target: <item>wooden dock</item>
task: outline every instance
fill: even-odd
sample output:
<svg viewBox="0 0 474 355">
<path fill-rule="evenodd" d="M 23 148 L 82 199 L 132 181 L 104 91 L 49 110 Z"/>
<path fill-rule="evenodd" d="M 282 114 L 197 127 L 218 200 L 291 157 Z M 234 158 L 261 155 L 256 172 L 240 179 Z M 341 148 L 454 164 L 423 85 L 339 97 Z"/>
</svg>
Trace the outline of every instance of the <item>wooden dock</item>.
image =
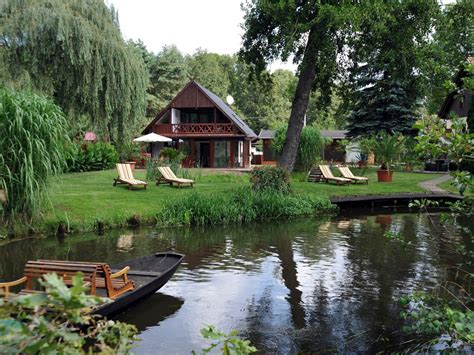
<svg viewBox="0 0 474 355">
<path fill-rule="evenodd" d="M 425 199 L 435 201 L 439 201 L 441 206 L 447 202 L 455 202 L 463 199 L 463 197 L 458 195 L 447 193 L 401 193 L 399 194 L 377 195 L 349 196 L 331 197 L 330 199 L 332 203 L 337 205 L 342 208 L 353 207 L 357 206 L 362 207 L 389 206 L 407 206 L 411 201 Z"/>
</svg>

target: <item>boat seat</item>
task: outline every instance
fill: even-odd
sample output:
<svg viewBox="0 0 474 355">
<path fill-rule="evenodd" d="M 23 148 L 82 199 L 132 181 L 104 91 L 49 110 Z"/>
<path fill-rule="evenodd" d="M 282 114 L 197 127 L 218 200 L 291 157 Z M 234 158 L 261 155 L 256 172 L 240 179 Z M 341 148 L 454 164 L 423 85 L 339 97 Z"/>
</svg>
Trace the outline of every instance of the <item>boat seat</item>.
<svg viewBox="0 0 474 355">
<path fill-rule="evenodd" d="M 25 266 L 24 275 L 26 278 L 26 284 L 25 291 L 35 290 L 34 280 L 41 278 L 46 275 L 51 273 L 55 273 L 62 278 L 66 285 L 72 285 L 72 279 L 78 272 L 82 273 L 85 286 L 90 287 L 90 294 L 96 295 L 96 284 L 97 274 L 99 270 L 99 265 L 69 265 L 53 263 L 50 263 L 46 261 L 28 261 Z"/>
<path fill-rule="evenodd" d="M 96 275 L 94 289 L 105 289 L 109 298 L 114 299 L 124 293 L 135 289 L 135 285 L 133 281 L 128 279 L 128 272 L 130 269 L 128 266 L 119 271 L 112 273 L 109 266 L 105 263 L 93 262 L 69 261 L 52 260 L 39 260 L 39 262 L 75 268 L 79 268 L 84 266 L 89 267 L 91 266 L 99 268 Z"/>
</svg>

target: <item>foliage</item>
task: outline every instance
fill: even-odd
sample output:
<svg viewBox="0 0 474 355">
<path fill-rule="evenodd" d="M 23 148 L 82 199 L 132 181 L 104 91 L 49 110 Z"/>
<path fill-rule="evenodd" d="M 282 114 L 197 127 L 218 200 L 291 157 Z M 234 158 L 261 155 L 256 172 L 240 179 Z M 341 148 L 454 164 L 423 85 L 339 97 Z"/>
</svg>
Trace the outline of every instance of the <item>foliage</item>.
<svg viewBox="0 0 474 355">
<path fill-rule="evenodd" d="M 214 53 L 210 53 L 205 50 L 199 49 L 193 55 L 186 58 L 186 61 L 190 75 L 193 78 L 220 97 L 225 98 L 229 93 L 229 88 L 231 84 L 231 80 L 234 75 L 234 68 L 236 59 L 234 56 L 226 55 L 222 55 Z"/>
<path fill-rule="evenodd" d="M 255 347 L 251 345 L 249 340 L 243 340 L 238 337 L 238 331 L 233 331 L 227 334 L 217 330 L 214 326 L 210 325 L 202 329 L 201 328 L 201 333 L 204 338 L 214 341 L 208 348 L 202 350 L 202 354 L 207 354 L 213 351 L 217 350 L 222 352 L 222 354 L 229 355 L 243 355 L 253 353 L 257 351 Z M 194 351 L 191 353 L 196 354 Z"/>
<path fill-rule="evenodd" d="M 315 161 L 321 159 L 323 147 L 325 142 L 323 138 L 322 138 L 318 129 L 312 126 L 307 126 L 302 129 L 300 143 L 298 149 L 297 158 L 295 166 L 300 171 L 308 171 L 313 165 Z M 271 144 L 277 154 L 281 154 L 283 150 L 287 135 L 287 125 L 281 125 L 275 132 L 275 137 Z"/>
<path fill-rule="evenodd" d="M 368 147 L 375 155 L 376 160 L 381 164 L 381 170 L 390 170 L 390 166 L 398 157 L 403 147 L 404 137 L 397 135 L 392 135 L 386 132 L 381 132 L 370 139 L 368 143 Z"/>
<path fill-rule="evenodd" d="M 102 142 L 90 143 L 83 143 L 75 142 L 67 145 L 67 171 L 72 172 L 80 172 L 106 170 L 115 167 L 115 164 L 119 161 L 117 152 L 114 146 L 109 143 Z"/>
<path fill-rule="evenodd" d="M 441 8 L 441 15 L 437 20 L 432 42 L 429 47 L 425 50 L 426 68 L 424 71 L 428 81 L 427 90 L 427 109 L 430 114 L 437 113 L 449 90 L 451 90 L 451 85 L 445 85 L 445 83 L 450 82 L 459 70 L 465 65 L 466 59 L 474 53 L 474 2 L 471 0 L 456 0 L 456 1 L 444 4 Z"/>
<path fill-rule="evenodd" d="M 435 336 L 435 338 L 429 341 L 422 351 L 436 352 L 443 351 L 469 351 L 470 347 L 474 342 L 474 312 L 467 309 L 463 310 L 457 309 L 455 305 L 427 293 L 419 292 L 406 297 L 401 298 L 400 303 L 407 308 L 401 314 L 402 318 L 406 319 L 408 323 L 404 328 L 405 332 L 430 336 Z"/>
<path fill-rule="evenodd" d="M 160 156 L 165 159 L 167 159 L 171 161 L 180 161 L 184 159 L 184 154 L 178 150 L 170 147 L 165 147 L 160 150 Z"/>
<path fill-rule="evenodd" d="M 248 188 L 240 188 L 226 195 L 218 194 L 207 195 L 199 194 L 195 192 L 177 200 L 165 203 L 163 210 L 157 216 L 158 226 L 179 225 L 188 225 L 192 226 L 205 225 L 247 223 L 252 221 L 279 218 L 287 218 L 306 215 L 311 215 L 315 213 L 326 213 L 331 212 L 335 209 L 328 199 L 301 195 L 286 195 L 270 190 L 262 192 L 254 192 Z"/>
<path fill-rule="evenodd" d="M 414 104 L 425 96 L 426 88 L 426 71 L 427 63 L 431 63 L 431 53 L 426 53 L 431 44 L 431 38 L 433 30 L 439 16 L 440 8 L 437 1 L 433 0 L 425 1 L 373 1 L 366 5 L 365 12 L 358 17 L 357 33 L 350 37 L 350 45 L 353 50 L 349 52 L 348 56 L 354 65 L 348 74 L 349 85 L 356 90 L 348 97 L 351 101 L 355 114 L 349 122 L 357 128 L 357 117 L 370 119 L 370 114 L 364 114 L 364 105 L 368 105 L 368 111 L 376 115 L 373 120 L 382 125 L 378 128 L 367 125 L 370 131 L 369 135 L 381 130 L 390 130 L 390 126 L 384 123 L 376 109 L 383 111 L 387 114 L 386 120 L 395 120 L 392 129 L 401 131 L 405 133 L 410 130 Z M 362 128 L 354 132 L 351 136 L 358 136 L 365 133 Z M 369 100 L 378 100 L 375 104 Z M 389 103 L 395 107 L 388 107 Z"/>
<path fill-rule="evenodd" d="M 437 159 L 444 155 L 450 160 L 458 164 L 458 168 L 463 168 L 463 160 L 471 160 L 474 155 L 474 134 L 469 131 L 462 120 L 454 117 L 452 121 L 451 129 L 447 130 L 445 122 L 437 117 L 426 117 L 425 119 L 418 121 L 415 127 L 419 129 L 419 134 L 416 138 L 417 142 L 415 149 L 424 159 Z M 462 193 L 472 185 L 472 176 L 467 173 L 462 174 L 457 174 L 455 182 L 458 184 Z"/>
<path fill-rule="evenodd" d="M 291 188 L 289 181 L 289 175 L 287 171 L 279 167 L 263 167 L 259 168 L 256 168 L 252 170 L 250 177 L 251 182 L 253 191 L 260 192 L 270 190 L 279 193 L 286 194 L 290 193 Z"/>
<path fill-rule="evenodd" d="M 140 158 L 140 148 L 138 144 L 133 142 L 128 142 L 130 143 L 124 143 L 120 148 L 120 159 L 123 161 L 134 161 Z"/>
<path fill-rule="evenodd" d="M 169 166 L 172 170 L 172 171 L 176 173 L 181 164 L 182 160 L 187 156 L 184 153 L 179 150 L 170 147 L 166 147 L 160 150 L 160 157 L 163 159 L 160 162 L 161 166 Z"/>
<path fill-rule="evenodd" d="M 185 58 L 175 45 L 170 46 L 164 46 L 160 52 L 155 55 L 150 55 L 147 65 L 150 75 L 150 84 L 147 91 L 150 96 L 147 111 L 147 117 L 155 117 L 168 103 L 184 86 L 188 80 L 188 69 Z"/>
<path fill-rule="evenodd" d="M 408 206 L 410 208 L 415 208 L 421 211 L 426 211 L 428 207 L 439 207 L 439 202 L 437 201 L 426 199 L 421 199 L 419 200 L 415 200 L 409 203 Z"/>
<path fill-rule="evenodd" d="M 407 134 L 412 132 L 412 127 L 418 117 L 413 111 L 413 101 L 408 94 L 398 82 L 394 82 L 392 78 L 375 79 L 364 77 L 360 77 L 357 82 L 358 87 L 355 96 L 355 101 L 352 112 L 347 119 L 348 136 L 354 138 L 373 135 L 383 131 L 393 134 L 399 132 Z"/>
<path fill-rule="evenodd" d="M 418 59 L 415 64 L 423 63 L 423 58 L 418 58 L 418 47 L 425 43 L 430 32 L 433 15 L 438 8 L 436 1 L 385 2 L 381 1 L 367 2 L 299 2 L 289 1 L 271 2 L 258 0 L 246 2 L 243 44 L 240 55 L 246 62 L 254 64 L 257 72 L 263 70 L 266 64 L 278 59 L 286 60 L 292 55 L 294 64 L 298 64 L 298 82 L 292 104 L 287 138 L 284 145 L 280 159 L 280 165 L 292 172 L 295 165 L 303 122 L 306 113 L 311 92 L 316 91 L 320 93 L 320 102 L 329 104 L 332 96 L 335 83 L 343 83 L 358 71 L 346 70 L 360 63 L 367 63 L 371 54 L 370 65 L 391 62 L 390 73 L 398 82 L 401 76 L 408 79 L 415 76 L 418 65 L 413 65 L 412 58 Z M 412 92 L 402 85 L 410 96 Z M 397 67 L 402 75 L 397 75 Z"/>
<path fill-rule="evenodd" d="M 77 354 L 97 352 L 106 353 L 117 353 L 126 354 L 131 348 L 132 342 L 137 340 L 134 335 L 138 332 L 134 326 L 123 323 L 104 320 L 87 314 L 91 308 L 106 302 L 106 300 L 96 296 L 86 295 L 82 276 L 79 272 L 72 280 L 72 287 L 67 287 L 62 280 L 55 274 L 47 274 L 40 282 L 46 292 L 13 297 L 6 300 L 0 300 L 0 353 L 46 353 L 51 354 L 60 353 Z"/>
<path fill-rule="evenodd" d="M 146 103 L 146 89 L 148 85 L 148 74 L 139 52 L 134 46 L 125 43 L 120 32 L 117 15 L 113 7 L 108 7 L 102 0 L 73 0 L 69 1 L 55 0 L 38 1 L 30 0 L 5 0 L 0 5 L 0 46 L 5 52 L 5 63 L 13 83 L 21 83 L 26 76 L 34 88 L 53 97 L 55 102 L 71 117 L 87 116 L 90 128 L 120 145 L 130 133 L 125 127 L 133 127 L 143 116 Z"/>
<path fill-rule="evenodd" d="M 40 208 L 40 201 L 47 189 L 48 178 L 62 171 L 64 167 L 64 156 L 63 147 L 67 139 L 66 129 L 67 123 L 61 110 L 48 99 L 32 94 L 3 88 L 0 89 L 0 189 L 5 190 L 7 201 L 2 212 L 8 216 L 20 214 L 31 218 Z"/>
<path fill-rule="evenodd" d="M 402 232 L 400 231 L 387 230 L 384 232 L 384 236 L 387 240 L 396 242 L 404 246 L 408 246 L 411 245 L 411 242 L 406 240 Z"/>
</svg>

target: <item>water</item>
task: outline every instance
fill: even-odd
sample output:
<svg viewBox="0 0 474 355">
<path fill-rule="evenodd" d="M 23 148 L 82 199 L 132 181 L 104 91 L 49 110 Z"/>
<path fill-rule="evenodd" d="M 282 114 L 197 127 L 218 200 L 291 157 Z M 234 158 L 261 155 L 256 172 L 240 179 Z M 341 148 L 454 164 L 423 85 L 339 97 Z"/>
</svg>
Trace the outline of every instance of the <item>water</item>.
<svg viewBox="0 0 474 355">
<path fill-rule="evenodd" d="M 0 246 L 0 279 L 7 280 L 21 276 L 26 260 L 41 258 L 105 261 L 111 264 L 150 254 L 156 251 L 173 250 L 186 254 L 186 258 L 174 276 L 160 292 L 126 311 L 119 319 L 137 325 L 142 340 L 134 351 L 139 354 L 189 353 L 192 349 L 199 350 L 210 344 L 200 336 L 200 329 L 209 323 L 224 331 L 237 330 L 260 350 L 273 353 L 382 351 L 395 348 L 401 341 L 398 298 L 413 291 L 433 288 L 450 273 L 446 271 L 464 260 L 454 251 L 457 244 L 467 242 L 459 234 L 442 231 L 438 223 L 439 215 L 388 214 L 342 216 L 331 219 L 310 219 L 287 222 L 274 221 L 237 227 L 220 227 L 201 229 L 171 229 L 156 231 L 150 229 L 111 231 L 102 236 L 90 234 L 76 235 L 62 239 L 53 238 L 24 240 Z M 410 246 L 388 240 L 383 234 L 388 230 L 404 233 Z"/>
</svg>

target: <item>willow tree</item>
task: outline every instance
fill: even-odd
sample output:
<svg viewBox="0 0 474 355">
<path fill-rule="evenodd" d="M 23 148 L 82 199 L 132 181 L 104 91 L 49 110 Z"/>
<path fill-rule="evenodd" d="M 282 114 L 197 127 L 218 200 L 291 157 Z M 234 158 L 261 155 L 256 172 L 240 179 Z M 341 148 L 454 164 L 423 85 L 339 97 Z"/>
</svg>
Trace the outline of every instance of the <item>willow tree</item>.
<svg viewBox="0 0 474 355">
<path fill-rule="evenodd" d="M 33 87 L 53 97 L 55 101 L 72 118 L 85 116 L 89 119 L 90 125 L 104 135 L 120 144 L 129 130 L 139 118 L 143 117 L 146 104 L 146 90 L 148 83 L 148 74 L 139 52 L 132 45 L 126 44 L 121 35 L 115 10 L 106 6 L 102 0 L 45 0 L 41 1 L 29 0 L 5 0 L 0 3 L 0 47 L 4 48 L 6 64 L 13 82 L 22 82 L 26 76 Z"/>
</svg>

